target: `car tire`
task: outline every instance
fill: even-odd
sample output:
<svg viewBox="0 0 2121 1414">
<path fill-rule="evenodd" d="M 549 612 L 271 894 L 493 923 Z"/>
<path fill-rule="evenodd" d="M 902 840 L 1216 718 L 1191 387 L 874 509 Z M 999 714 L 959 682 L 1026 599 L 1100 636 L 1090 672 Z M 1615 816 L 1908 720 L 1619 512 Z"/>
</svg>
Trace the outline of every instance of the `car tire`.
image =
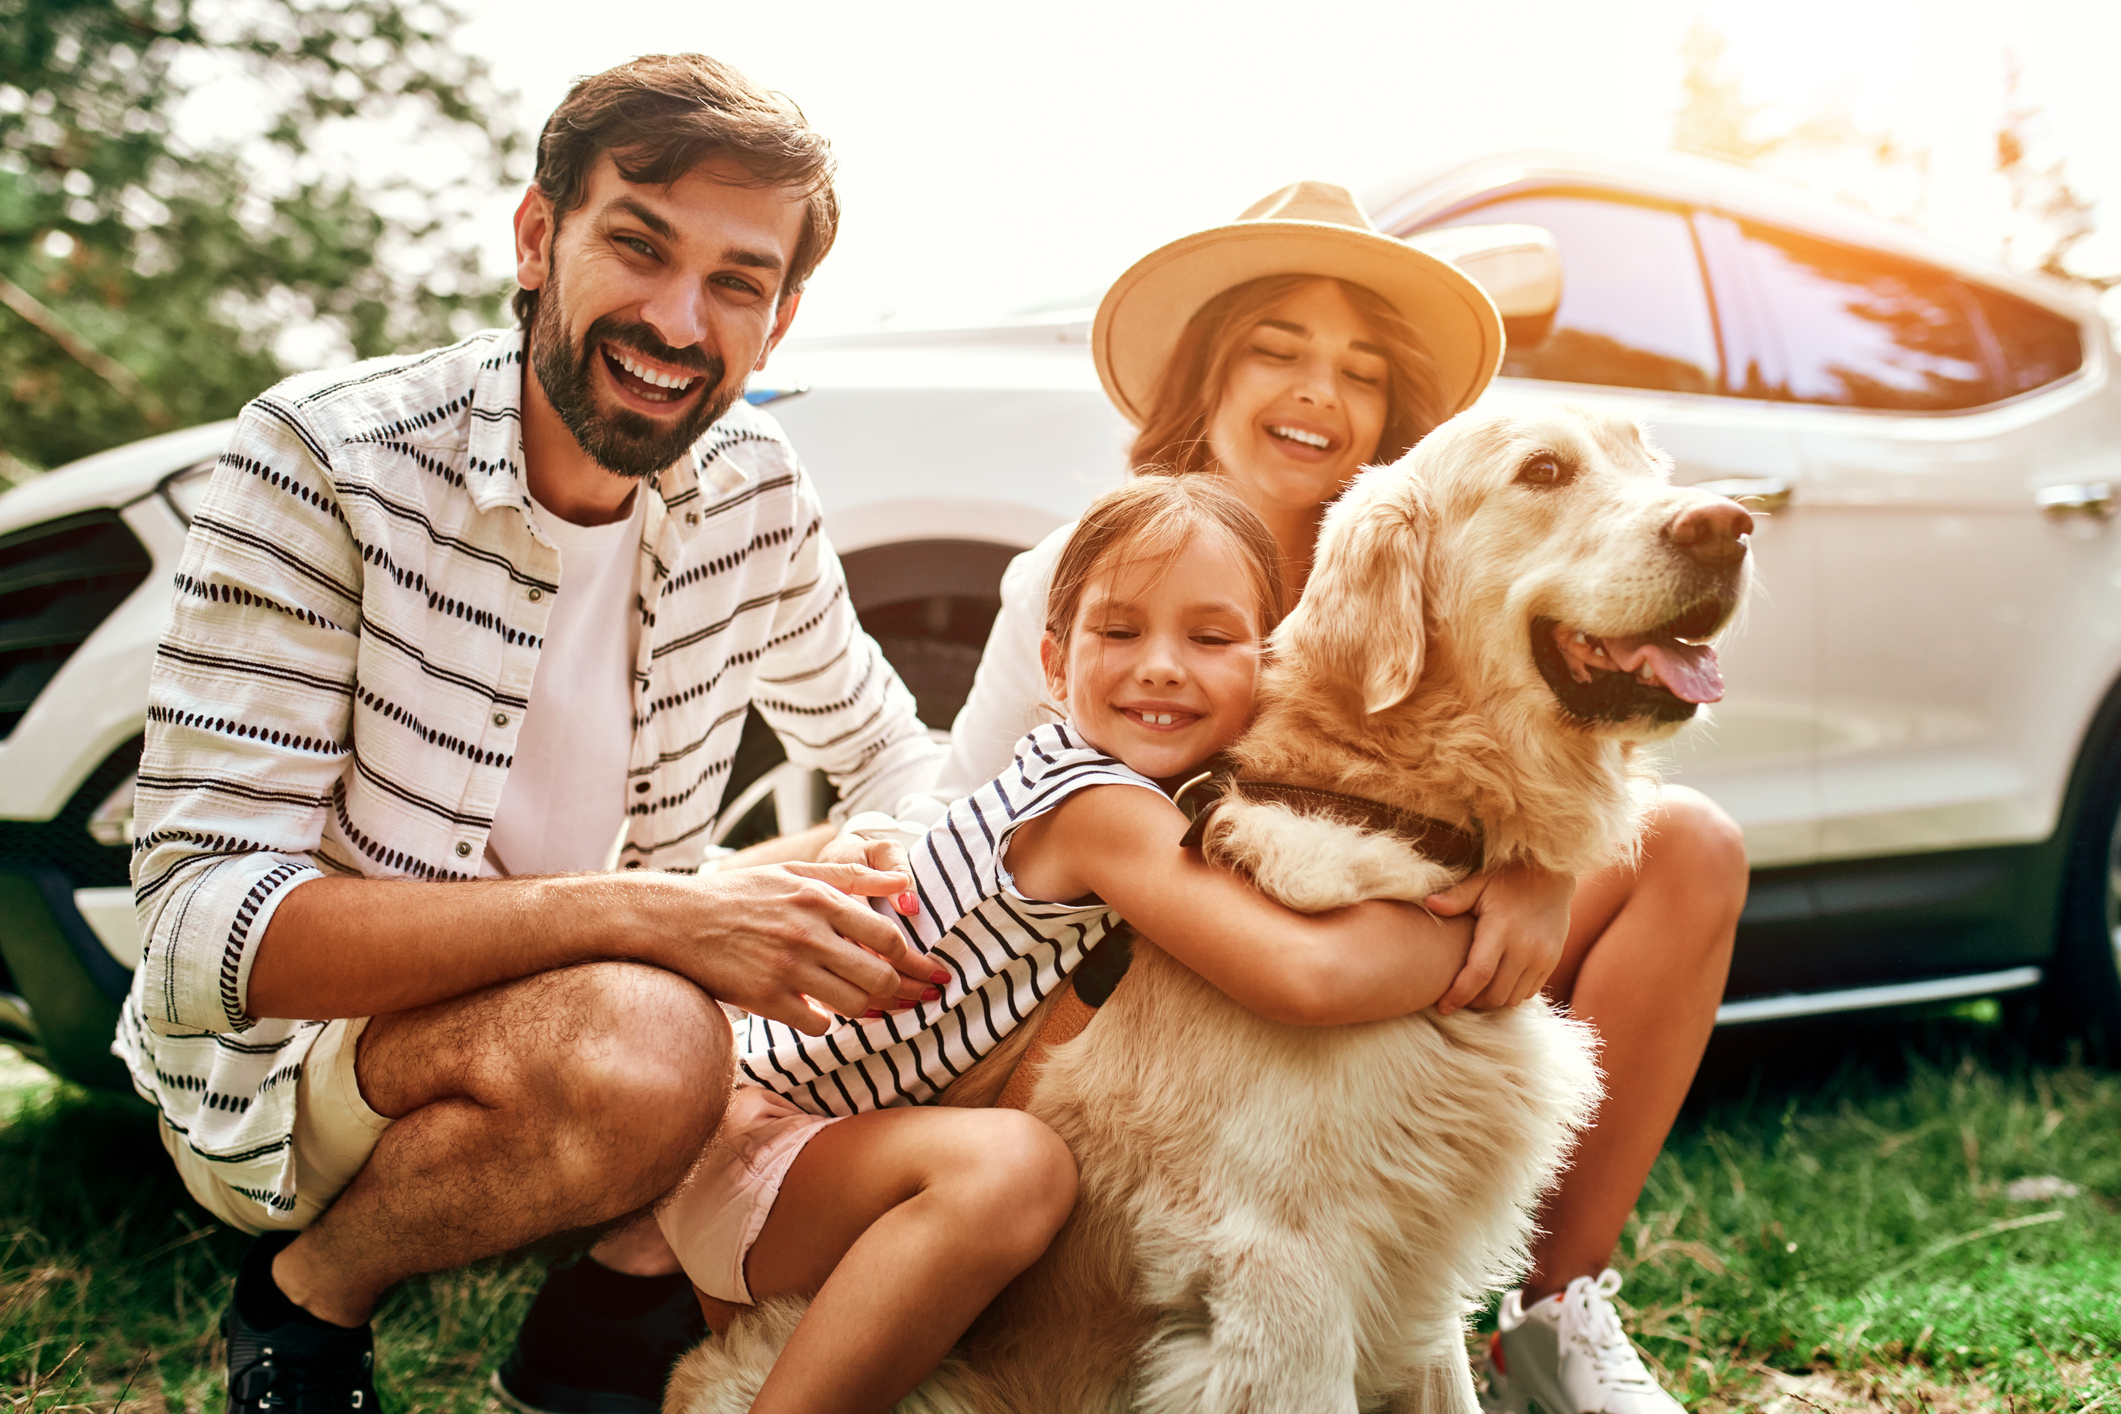
<svg viewBox="0 0 2121 1414">
<path fill-rule="evenodd" d="M 2063 877 L 2063 894 L 2056 951 L 2040 1001 L 2045 1041 L 2057 1040 L 2055 1022 L 2081 1033 L 2090 1059 L 2105 1065 L 2121 1064 L 2121 741 L 2101 752 L 2071 846 Z"/>
</svg>

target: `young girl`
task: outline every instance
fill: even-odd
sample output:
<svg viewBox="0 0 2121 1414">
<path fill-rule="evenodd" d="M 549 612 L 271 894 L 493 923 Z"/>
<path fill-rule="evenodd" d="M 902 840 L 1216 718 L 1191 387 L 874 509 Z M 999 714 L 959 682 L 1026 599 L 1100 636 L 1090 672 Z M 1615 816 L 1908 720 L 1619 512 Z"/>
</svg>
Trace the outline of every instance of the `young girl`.
<svg viewBox="0 0 2121 1414">
<path fill-rule="evenodd" d="M 1068 720 L 1038 728 L 1019 741 L 1012 766 L 952 809 L 911 851 L 916 912 L 900 921 L 948 980 L 910 1011 L 838 1021 L 815 1036 L 754 1016 L 741 1037 L 742 1075 L 721 1134 L 658 1220 L 693 1281 L 710 1296 L 737 1303 L 813 1291 L 816 1297 L 754 1405 L 754 1411 L 885 1410 L 932 1368 L 991 1298 L 1044 1251 L 1074 1202 L 1075 1166 L 1052 1131 L 1016 1110 L 964 1110 L 926 1104 L 1030 1015 L 1122 917 L 1241 1004 L 1270 1019 L 1323 1026 L 1405 1015 L 1436 1003 L 1466 960 L 1471 922 L 1435 920 L 1410 904 L 1375 902 L 1312 917 L 1289 911 L 1179 844 L 1187 822 L 1165 793 L 1239 736 L 1251 718 L 1256 667 L 1284 598 L 1277 549 L 1265 526 L 1216 477 L 1144 476 L 1094 503 L 1058 561 L 1041 662 Z"/>
</svg>

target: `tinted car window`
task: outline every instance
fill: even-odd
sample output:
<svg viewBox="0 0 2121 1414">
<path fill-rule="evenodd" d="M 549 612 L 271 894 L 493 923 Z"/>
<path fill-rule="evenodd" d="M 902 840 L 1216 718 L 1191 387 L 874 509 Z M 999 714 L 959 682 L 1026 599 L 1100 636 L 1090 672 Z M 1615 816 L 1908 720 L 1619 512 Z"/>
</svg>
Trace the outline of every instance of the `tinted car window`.
<svg viewBox="0 0 2121 1414">
<path fill-rule="evenodd" d="M 2073 320 L 2025 300 L 1985 287 L 1970 286 L 1986 317 L 2007 365 L 2009 380 L 2006 392 L 2021 394 L 2072 374 L 2082 365 L 2083 353 L 2080 327 Z"/>
<path fill-rule="evenodd" d="M 1561 301 L 1550 334 L 1534 345 L 1510 344 L 1502 369 L 1504 375 L 1696 393 L 1716 392 L 1718 359 L 1715 329 L 1687 216 L 1675 210 L 1570 194 L 1511 197 L 1451 216 L 1439 226 L 1518 222 L 1543 227 L 1554 235 L 1564 272 Z"/>
<path fill-rule="evenodd" d="M 1866 250 L 1748 224 L 1744 228 L 1748 258 L 1783 351 L 1780 396 L 1796 401 L 1885 410 L 1935 411 L 1974 407 L 1996 396 L 1968 296 L 1954 278 L 1940 270 Z"/>
</svg>

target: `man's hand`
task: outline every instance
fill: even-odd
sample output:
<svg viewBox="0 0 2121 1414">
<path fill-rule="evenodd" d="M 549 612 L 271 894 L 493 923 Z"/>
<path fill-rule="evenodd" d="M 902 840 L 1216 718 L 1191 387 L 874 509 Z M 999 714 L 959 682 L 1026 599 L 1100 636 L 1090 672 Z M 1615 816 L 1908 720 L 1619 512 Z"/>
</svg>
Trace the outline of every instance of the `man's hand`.
<svg viewBox="0 0 2121 1414">
<path fill-rule="evenodd" d="M 783 1022 L 807 1034 L 823 1034 L 834 1014 L 850 1017 L 935 997 L 950 975 L 917 954 L 896 924 L 872 911 L 861 899 L 892 896 L 910 889 L 911 877 L 854 864 L 796 864 L 721 871 L 689 884 L 704 897 L 652 960 L 686 975 L 719 1000 Z"/>
<path fill-rule="evenodd" d="M 1462 1008 L 1489 1009 L 1515 1005 L 1539 991 L 1560 960 L 1567 935 L 1576 878 L 1525 864 L 1515 864 L 1487 873 L 1473 875 L 1452 888 L 1429 897 L 1425 905 L 1439 917 L 1454 917 L 1469 911 L 1475 915 L 1475 937 L 1465 964 L 1436 1006 L 1443 1016 Z"/>
</svg>

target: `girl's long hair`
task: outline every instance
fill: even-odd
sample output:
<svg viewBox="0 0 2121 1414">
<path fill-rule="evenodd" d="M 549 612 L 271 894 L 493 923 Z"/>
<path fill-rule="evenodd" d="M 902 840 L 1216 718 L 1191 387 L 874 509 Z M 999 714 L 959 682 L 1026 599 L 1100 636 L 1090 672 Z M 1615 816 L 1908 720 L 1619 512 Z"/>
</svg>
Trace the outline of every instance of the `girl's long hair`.
<svg viewBox="0 0 2121 1414">
<path fill-rule="evenodd" d="M 1185 327 L 1165 367 L 1150 414 L 1130 449 L 1130 463 L 1137 472 L 1152 470 L 1183 474 L 1214 469 L 1214 456 L 1205 434 L 1228 369 L 1240 344 L 1273 305 L 1319 276 L 1289 274 L 1261 277 L 1226 289 L 1202 306 Z M 1373 463 L 1395 462 L 1444 418 L 1435 365 L 1414 329 L 1388 301 L 1363 285 L 1333 280 L 1371 327 L 1385 350 L 1388 365 L 1387 414 Z"/>
</svg>

